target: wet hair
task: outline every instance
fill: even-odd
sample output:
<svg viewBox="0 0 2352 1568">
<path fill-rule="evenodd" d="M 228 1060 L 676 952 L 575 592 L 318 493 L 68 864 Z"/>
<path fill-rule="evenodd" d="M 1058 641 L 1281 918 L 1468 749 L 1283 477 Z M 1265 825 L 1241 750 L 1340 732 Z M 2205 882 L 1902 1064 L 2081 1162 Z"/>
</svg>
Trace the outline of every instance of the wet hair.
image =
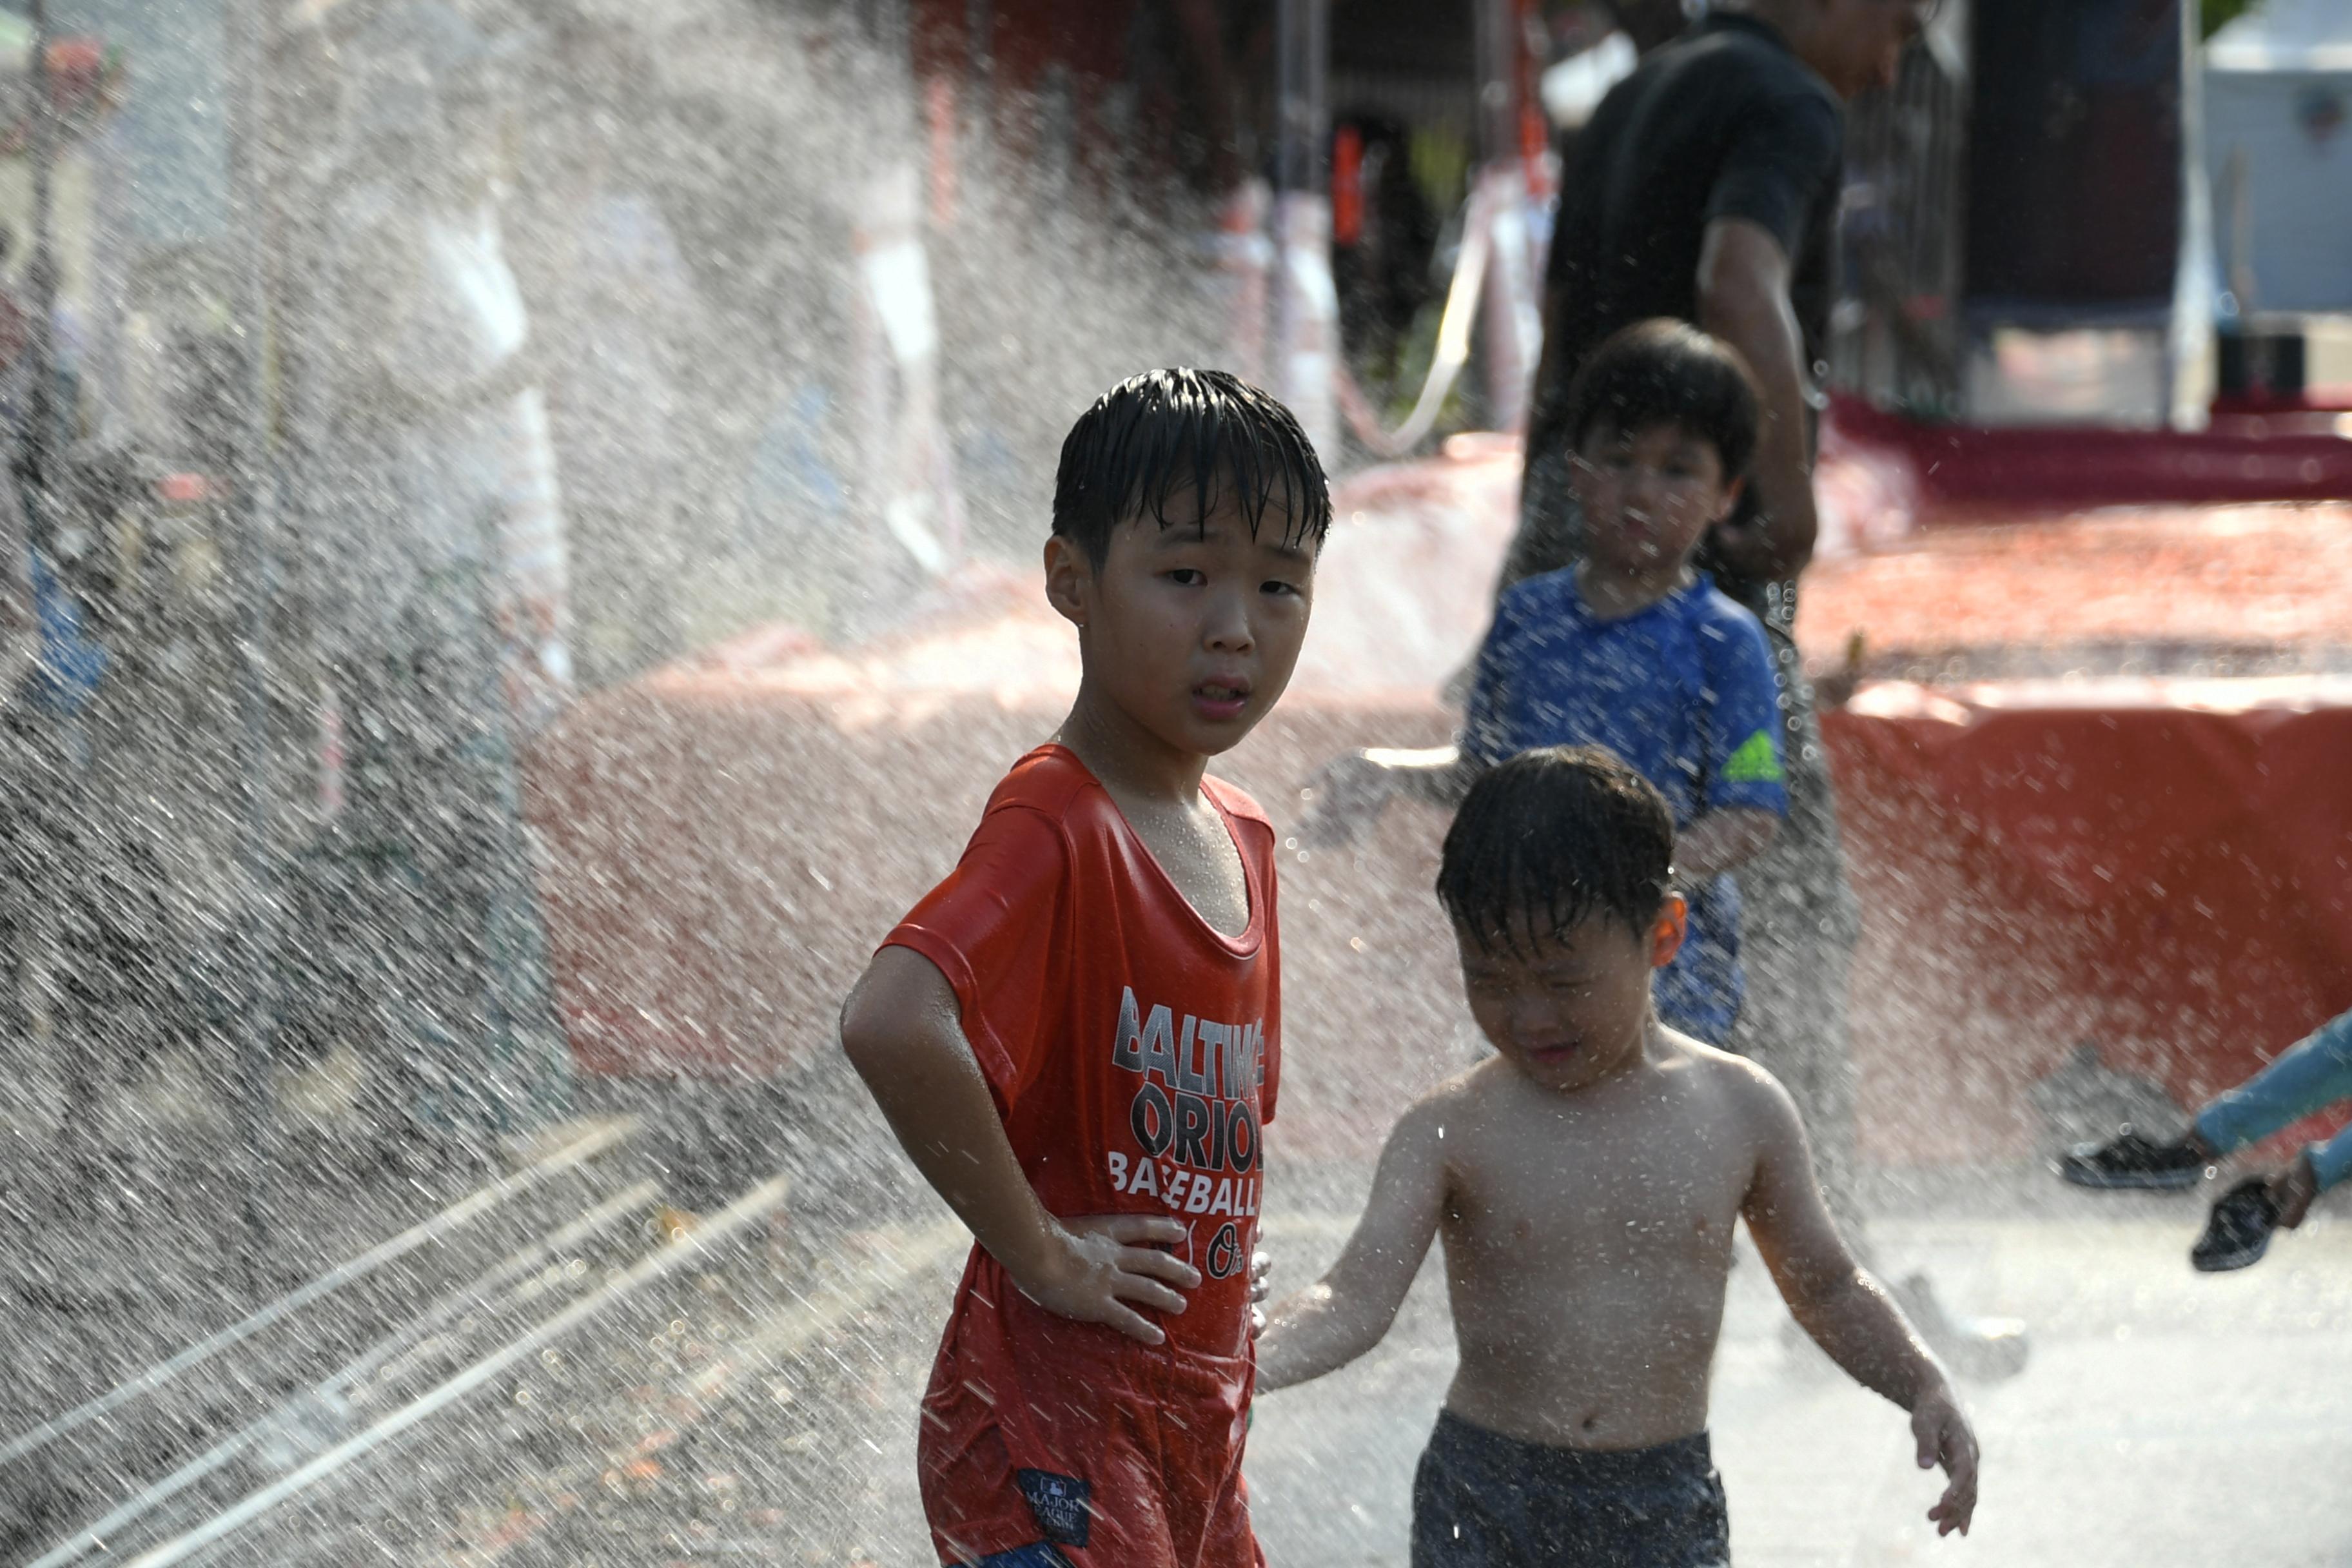
<svg viewBox="0 0 2352 1568">
<path fill-rule="evenodd" d="M 1223 371 L 1171 368 L 1139 374 L 1104 393 L 1076 421 L 1061 448 L 1051 531 L 1079 544 L 1096 567 L 1106 560 L 1112 533 L 1122 521 L 1149 516 L 1164 529 L 1180 521 L 1202 530 L 1230 483 L 1254 539 L 1270 506 L 1280 506 L 1286 544 L 1321 543 L 1332 512 L 1328 482 L 1317 455 L 1295 416 L 1275 397 Z M 1189 491 L 1190 502 L 1171 517 L 1170 502 Z"/>
<path fill-rule="evenodd" d="M 1664 424 L 1711 444 L 1717 452 L 1726 482 L 1745 475 L 1758 441 L 1761 397 L 1749 368 L 1731 346 L 1686 322 L 1657 317 L 1625 327 L 1604 341 L 1584 363 L 1567 394 L 1567 430 L 1570 446 L 1580 449 L 1596 426 L 1605 425 L 1629 436 Z"/>
<path fill-rule="evenodd" d="M 1555 746 L 1521 752 L 1484 773 L 1469 790 L 1444 841 L 1436 894 L 1457 927 L 1468 931 L 1483 951 L 1512 944 L 1516 916 L 1556 936 L 1598 914 L 1616 920 L 1638 935 L 1644 934 L 1664 903 L 1671 874 L 1675 829 L 1665 800 L 1643 776 L 1602 747 Z"/>
</svg>

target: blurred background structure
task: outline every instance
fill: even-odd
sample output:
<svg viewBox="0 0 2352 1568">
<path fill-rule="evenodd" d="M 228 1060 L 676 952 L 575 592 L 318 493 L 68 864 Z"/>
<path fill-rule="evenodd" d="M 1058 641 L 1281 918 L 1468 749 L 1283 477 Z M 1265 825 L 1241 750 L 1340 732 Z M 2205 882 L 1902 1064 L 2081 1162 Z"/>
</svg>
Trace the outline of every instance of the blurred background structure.
<svg viewBox="0 0 2352 1568">
<path fill-rule="evenodd" d="M 12 0 L 0 14 L 0 1310 L 27 1352 L 0 1397 L 0 1561 L 355 1559 L 366 1551 L 586 1553 L 609 1518 L 654 1562 L 664 1512 L 730 1517 L 822 1562 L 887 1555 L 901 1400 L 945 1240 L 833 1064 L 833 1009 L 872 940 L 951 862 L 988 782 L 1067 701 L 1076 655 L 1033 580 L 1062 433 L 1103 386 L 1149 363 L 1217 363 L 1265 382 L 1298 409 L 1339 484 L 1313 636 L 1293 696 L 1231 770 L 1286 822 L 1307 771 L 1339 745 L 1449 736 L 1440 686 L 1479 637 L 1515 505 L 1546 240 L 1565 153 L 1610 87 L 1687 19 L 1673 0 Z M 1826 723 L 1869 922 L 1855 982 L 1865 1150 L 1926 1240 L 1976 1258 L 1979 1301 L 2111 1333 L 2122 1310 L 2059 1299 L 2064 1238 L 1940 1226 L 1936 1194 L 2025 1190 L 2037 1158 L 2074 1135 L 2196 1103 L 2352 1000 L 2352 11 L 2332 0 L 1944 0 L 1892 89 L 1853 105 L 1804 656 L 1853 697 Z M 1318 1258 L 1395 1107 L 1474 1048 L 1427 887 L 1438 823 L 1416 817 L 1377 847 L 1286 865 L 1293 1064 L 1280 1137 L 1303 1257 Z M 421 1511 L 310 1501 L 396 1455 Z M 2312 1333 L 2346 1321 L 2342 1247 L 2314 1267 Z M 1269 1494 L 1328 1503 L 1300 1441 Z M 2281 1561 L 2338 1562 L 2352 1542 L 2321 1521 Z"/>
</svg>

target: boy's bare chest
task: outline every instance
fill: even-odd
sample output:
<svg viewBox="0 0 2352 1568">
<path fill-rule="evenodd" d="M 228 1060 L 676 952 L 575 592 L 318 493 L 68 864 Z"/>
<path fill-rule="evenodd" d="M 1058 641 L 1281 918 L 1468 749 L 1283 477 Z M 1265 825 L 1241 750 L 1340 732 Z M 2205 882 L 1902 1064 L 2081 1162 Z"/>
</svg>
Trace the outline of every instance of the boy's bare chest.
<svg viewBox="0 0 2352 1568">
<path fill-rule="evenodd" d="M 1496 1251 L 1586 1266 L 1675 1256 L 1712 1258 L 1726 1247 L 1747 1187 L 1749 1163 L 1723 1128 L 1662 1111 L 1609 1121 L 1567 1119 L 1550 1127 L 1532 1122 L 1490 1132 L 1452 1163 L 1447 1223 L 1450 1238 L 1480 1252 Z"/>
</svg>

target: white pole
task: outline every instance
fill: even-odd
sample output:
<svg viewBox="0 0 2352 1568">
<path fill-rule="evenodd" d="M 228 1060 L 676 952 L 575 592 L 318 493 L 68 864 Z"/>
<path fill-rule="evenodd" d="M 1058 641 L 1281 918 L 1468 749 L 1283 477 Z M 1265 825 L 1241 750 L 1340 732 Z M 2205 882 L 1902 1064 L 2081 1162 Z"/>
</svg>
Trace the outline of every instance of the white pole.
<svg viewBox="0 0 2352 1568">
<path fill-rule="evenodd" d="M 1330 264 L 1331 226 L 1328 183 L 1328 117 L 1326 87 L 1329 49 L 1329 0 L 1283 0 L 1277 10 L 1278 112 L 1275 227 L 1276 391 L 1291 409 L 1328 468 L 1338 461 L 1339 352 L 1337 296 Z"/>
</svg>

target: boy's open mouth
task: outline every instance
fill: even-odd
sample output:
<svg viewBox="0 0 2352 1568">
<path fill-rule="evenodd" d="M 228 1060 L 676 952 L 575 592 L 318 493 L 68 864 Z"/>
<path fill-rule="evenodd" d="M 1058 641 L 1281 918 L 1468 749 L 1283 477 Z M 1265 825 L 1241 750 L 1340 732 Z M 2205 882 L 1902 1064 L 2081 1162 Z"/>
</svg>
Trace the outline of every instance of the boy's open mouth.
<svg viewBox="0 0 2352 1568">
<path fill-rule="evenodd" d="M 1228 717 L 1238 712 L 1246 702 L 1251 688 L 1246 680 L 1231 679 L 1227 680 L 1210 680 L 1198 683 L 1192 689 L 1195 703 L 1214 716 Z"/>
</svg>

